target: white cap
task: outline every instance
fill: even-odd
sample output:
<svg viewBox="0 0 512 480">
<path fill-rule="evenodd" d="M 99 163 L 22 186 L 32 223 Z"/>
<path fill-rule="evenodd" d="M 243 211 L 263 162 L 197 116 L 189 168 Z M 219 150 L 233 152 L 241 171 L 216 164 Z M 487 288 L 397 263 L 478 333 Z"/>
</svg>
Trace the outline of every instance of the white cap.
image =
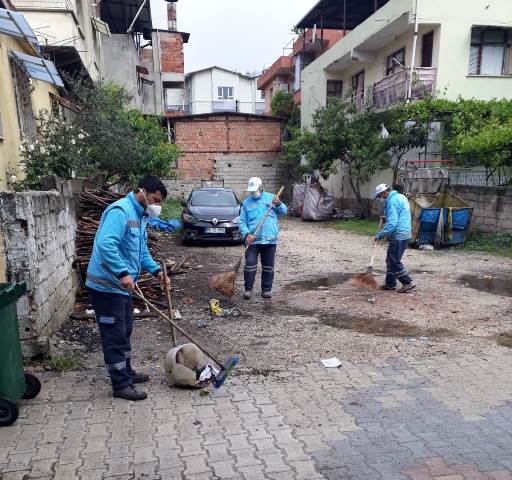
<svg viewBox="0 0 512 480">
<path fill-rule="evenodd" d="M 379 194 L 383 193 L 385 191 L 389 188 L 387 184 L 379 184 L 375 189 L 374 198 L 377 198 Z"/>
<path fill-rule="evenodd" d="M 251 178 L 250 178 L 248 183 L 247 192 L 254 192 L 258 191 L 261 187 L 262 186 L 262 182 L 261 178 L 257 177 L 253 177 Z"/>
</svg>

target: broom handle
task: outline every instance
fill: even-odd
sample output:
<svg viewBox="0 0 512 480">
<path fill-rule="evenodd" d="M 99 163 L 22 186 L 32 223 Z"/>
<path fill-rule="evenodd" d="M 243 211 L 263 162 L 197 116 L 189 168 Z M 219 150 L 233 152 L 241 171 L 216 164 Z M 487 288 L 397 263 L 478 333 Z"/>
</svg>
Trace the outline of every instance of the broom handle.
<svg viewBox="0 0 512 480">
<path fill-rule="evenodd" d="M 171 324 L 171 326 L 177 330 L 185 337 L 194 344 L 209 357 L 219 366 L 223 369 L 223 364 L 213 355 L 205 348 L 202 346 L 195 340 L 191 336 L 172 320 L 149 301 L 145 297 L 137 284 L 135 284 L 136 291 L 131 292 L 133 296 L 140 299 L 146 304 L 149 309 L 153 311 L 159 316 L 166 321 Z"/>
<path fill-rule="evenodd" d="M 170 318 L 173 319 L 173 311 L 171 293 L 170 280 L 167 274 L 167 269 L 166 260 L 164 257 L 162 260 L 162 269 L 164 281 L 164 287 L 166 295 L 169 313 Z M 176 338 L 176 331 L 173 326 L 171 331 L 173 347 L 175 347 L 177 343 Z"/>
<path fill-rule="evenodd" d="M 272 203 L 269 208 L 255 230 L 252 235 L 255 236 L 259 231 L 262 227 L 266 219 L 270 213 L 274 206 Z M 284 186 L 283 185 L 275 196 L 278 198 L 280 197 L 284 190 Z M 244 253 L 241 258 L 243 258 L 245 254 L 245 253 L 251 245 L 250 244 L 246 246 Z"/>
<path fill-rule="evenodd" d="M 373 267 L 374 260 L 378 243 L 376 239 L 375 238 L 374 243 L 373 254 L 371 258 L 370 265 L 368 266 Z M 382 225 L 382 219 L 381 217 L 379 224 L 378 230 L 377 234 L 381 229 Z"/>
</svg>

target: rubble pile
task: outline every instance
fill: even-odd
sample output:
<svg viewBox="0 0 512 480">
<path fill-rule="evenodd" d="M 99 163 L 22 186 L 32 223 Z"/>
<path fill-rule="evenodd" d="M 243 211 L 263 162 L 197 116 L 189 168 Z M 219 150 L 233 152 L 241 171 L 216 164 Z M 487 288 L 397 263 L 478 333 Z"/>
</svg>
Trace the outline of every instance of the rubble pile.
<svg viewBox="0 0 512 480">
<path fill-rule="evenodd" d="M 76 239 L 76 255 L 75 266 L 78 273 L 79 281 L 76 298 L 75 312 L 83 312 L 91 307 L 88 293 L 85 284 L 87 268 L 92 254 L 94 240 L 103 211 L 112 203 L 125 196 L 105 189 L 99 190 L 84 188 L 80 196 L 80 219 L 78 225 Z M 162 307 L 166 306 L 164 294 L 161 290 L 159 281 L 149 274 L 145 273 L 138 279 L 138 284 L 147 299 Z M 153 258 L 159 263 L 161 262 L 161 253 L 158 244 L 158 234 L 148 228 L 148 247 Z M 166 259 L 168 275 L 179 274 L 187 258 L 177 261 Z M 146 308 L 141 301 L 134 299 L 135 306 L 140 309 Z"/>
</svg>

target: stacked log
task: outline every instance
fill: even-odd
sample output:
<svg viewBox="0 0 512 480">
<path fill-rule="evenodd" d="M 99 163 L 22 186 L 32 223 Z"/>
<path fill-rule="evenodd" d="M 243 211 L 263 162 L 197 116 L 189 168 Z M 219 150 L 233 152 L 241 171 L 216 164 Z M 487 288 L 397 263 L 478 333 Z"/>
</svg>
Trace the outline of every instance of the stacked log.
<svg viewBox="0 0 512 480">
<path fill-rule="evenodd" d="M 105 189 L 97 190 L 85 188 L 82 192 L 80 198 L 80 218 L 76 238 L 76 255 L 75 266 L 78 273 L 79 281 L 76 299 L 75 312 L 83 312 L 91 307 L 88 293 L 85 284 L 87 268 L 91 257 L 95 236 L 98 229 L 103 211 L 111 204 L 125 196 Z M 145 273 L 139 278 L 138 283 L 147 299 L 161 306 L 165 306 L 165 297 L 160 288 L 159 281 L 149 274 Z M 159 263 L 161 254 L 156 233 L 148 229 L 148 248 L 153 258 Z M 179 273 L 186 259 L 179 262 L 168 261 L 167 269 L 169 275 Z M 146 307 L 139 300 L 134 300 L 135 306 L 141 310 Z"/>
</svg>

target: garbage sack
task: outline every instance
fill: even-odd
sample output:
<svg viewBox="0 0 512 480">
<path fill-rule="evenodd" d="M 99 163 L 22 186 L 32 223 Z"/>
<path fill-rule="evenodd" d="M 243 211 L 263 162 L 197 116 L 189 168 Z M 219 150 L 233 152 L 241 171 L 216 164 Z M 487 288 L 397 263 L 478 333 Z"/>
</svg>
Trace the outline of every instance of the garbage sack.
<svg viewBox="0 0 512 480">
<path fill-rule="evenodd" d="M 291 215 L 296 217 L 300 217 L 302 216 L 305 194 L 307 186 L 306 184 L 294 184 L 293 186 Z"/>
<path fill-rule="evenodd" d="M 199 381 L 200 372 L 204 370 L 207 365 L 206 358 L 196 345 L 190 343 L 172 348 L 167 354 L 164 364 L 165 373 L 169 385 L 174 386 L 198 388 L 202 388 L 203 385 Z"/>
<path fill-rule="evenodd" d="M 149 217 L 148 222 L 148 226 L 152 229 L 170 233 L 174 232 L 181 229 L 181 222 L 178 220 L 163 220 L 159 218 L 155 217 Z"/>
<path fill-rule="evenodd" d="M 323 221 L 333 219 L 335 201 L 333 196 L 329 194 L 318 182 L 317 184 L 307 185 L 304 200 L 304 206 L 302 214 L 302 218 L 305 220 L 316 221 Z"/>
</svg>

